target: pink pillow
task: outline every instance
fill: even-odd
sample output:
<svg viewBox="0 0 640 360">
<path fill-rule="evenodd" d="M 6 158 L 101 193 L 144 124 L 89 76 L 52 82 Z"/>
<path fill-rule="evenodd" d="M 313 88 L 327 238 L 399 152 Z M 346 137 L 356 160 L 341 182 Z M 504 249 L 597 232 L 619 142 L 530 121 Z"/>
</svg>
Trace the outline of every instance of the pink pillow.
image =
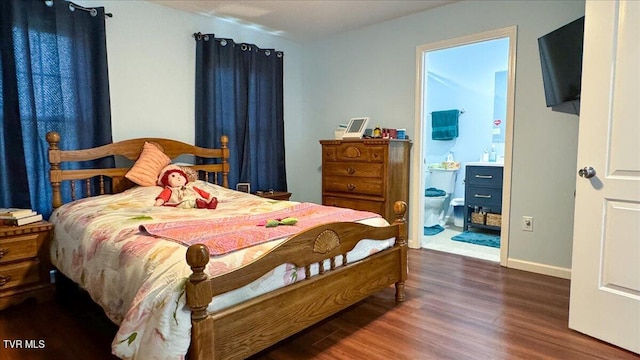
<svg viewBox="0 0 640 360">
<path fill-rule="evenodd" d="M 156 185 L 156 182 L 161 170 L 171 162 L 171 159 L 165 154 L 158 144 L 149 142 L 145 142 L 141 153 L 133 166 L 125 175 L 126 178 L 141 186 L 152 186 Z"/>
</svg>

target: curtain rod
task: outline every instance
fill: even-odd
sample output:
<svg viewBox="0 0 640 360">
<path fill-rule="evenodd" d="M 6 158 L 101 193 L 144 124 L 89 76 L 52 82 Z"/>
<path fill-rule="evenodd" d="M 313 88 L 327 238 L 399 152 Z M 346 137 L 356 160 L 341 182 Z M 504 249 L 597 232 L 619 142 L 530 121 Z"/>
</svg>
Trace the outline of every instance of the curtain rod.
<svg viewBox="0 0 640 360">
<path fill-rule="evenodd" d="M 265 55 L 270 56 L 271 51 L 275 51 L 276 56 L 280 58 L 284 56 L 284 51 L 276 51 L 273 49 L 260 49 L 258 46 L 250 44 L 242 43 L 240 45 L 242 50 L 245 51 L 249 50 L 250 52 L 254 48 L 260 51 L 264 51 Z M 216 36 L 213 34 L 205 34 L 198 32 L 191 35 L 198 41 L 202 40 L 209 41 L 211 36 Z M 222 38 L 220 39 L 214 39 L 217 41 L 219 40 L 222 46 L 226 46 L 227 42 L 227 39 Z"/>
<path fill-rule="evenodd" d="M 196 32 L 198 33 L 194 33 L 193 36 L 196 40 L 203 40 L 208 41 L 209 39 L 209 35 L 207 34 L 203 34 L 200 32 Z"/>
<path fill-rule="evenodd" d="M 69 8 L 71 11 L 75 11 L 76 9 L 88 12 L 93 17 L 97 16 L 97 12 L 96 8 L 89 8 L 76 4 L 72 2 L 69 2 Z M 44 0 L 45 4 L 50 7 L 53 6 L 53 1 L 55 0 Z M 110 18 L 114 16 L 112 13 L 106 13 L 105 11 L 105 16 Z"/>
</svg>

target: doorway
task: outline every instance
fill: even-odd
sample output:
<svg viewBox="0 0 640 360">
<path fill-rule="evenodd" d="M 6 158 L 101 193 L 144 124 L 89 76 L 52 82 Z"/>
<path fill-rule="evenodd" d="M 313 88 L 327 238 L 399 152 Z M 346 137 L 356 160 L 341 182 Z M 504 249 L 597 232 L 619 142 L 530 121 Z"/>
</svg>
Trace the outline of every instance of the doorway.
<svg viewBox="0 0 640 360">
<path fill-rule="evenodd" d="M 516 26 L 419 46 L 416 51 L 417 73 L 415 139 L 414 171 L 411 180 L 413 221 L 411 227 L 412 235 L 409 246 L 417 248 L 423 244 L 426 219 L 434 220 L 429 210 L 425 208 L 425 191 L 433 169 L 452 157 L 460 166 L 455 177 L 455 184 L 442 206 L 443 211 L 440 223 L 444 229 L 441 234 L 429 236 L 435 249 L 496 261 L 506 265 L 508 250 L 511 157 L 514 101 Z M 500 236 L 499 249 L 469 244 L 450 240 L 451 236 L 461 233 L 460 216 L 468 216 L 464 210 L 465 172 L 467 165 L 501 165 L 504 171 L 502 186 L 501 226 L 494 229 Z M 433 112 L 443 110 L 457 110 L 459 135 L 445 141 L 433 140 L 431 122 Z M 491 163 L 482 157 L 485 149 L 497 154 Z"/>
</svg>

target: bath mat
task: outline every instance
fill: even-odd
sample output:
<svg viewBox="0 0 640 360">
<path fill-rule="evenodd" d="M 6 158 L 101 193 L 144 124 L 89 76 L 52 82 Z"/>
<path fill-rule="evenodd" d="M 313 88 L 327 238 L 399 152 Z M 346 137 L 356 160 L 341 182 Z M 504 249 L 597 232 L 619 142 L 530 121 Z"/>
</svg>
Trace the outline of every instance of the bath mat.
<svg viewBox="0 0 640 360">
<path fill-rule="evenodd" d="M 500 236 L 491 234 L 472 231 L 464 231 L 464 232 L 451 238 L 452 240 L 469 243 L 473 244 L 498 248 L 500 247 Z"/>
<path fill-rule="evenodd" d="M 434 225 L 436 226 L 428 227 L 424 227 L 424 235 L 429 236 L 435 235 L 445 230 L 444 229 L 443 227 L 439 225 Z"/>
</svg>

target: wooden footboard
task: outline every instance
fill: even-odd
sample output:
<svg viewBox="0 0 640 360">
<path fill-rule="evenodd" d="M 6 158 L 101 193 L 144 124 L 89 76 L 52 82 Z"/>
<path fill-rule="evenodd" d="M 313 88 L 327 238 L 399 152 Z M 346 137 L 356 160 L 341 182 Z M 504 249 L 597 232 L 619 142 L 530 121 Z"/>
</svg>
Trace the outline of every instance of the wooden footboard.
<svg viewBox="0 0 640 360">
<path fill-rule="evenodd" d="M 392 225 L 387 227 L 374 227 L 356 223 L 334 223 L 322 225 L 293 236 L 255 261 L 230 273 L 209 279 L 203 271 L 209 260 L 208 247 L 199 244 L 190 246 L 187 252 L 187 261 L 193 271 L 186 286 L 186 300 L 192 311 L 192 337 L 189 359 L 242 359 L 254 354 L 303 329 L 395 283 L 397 301 L 404 301 L 404 283 L 407 277 L 407 225 L 404 217 L 407 209 L 406 203 L 399 201 L 393 206 L 396 219 Z M 210 314 L 205 310 L 214 296 L 245 286 L 283 263 L 292 263 L 297 267 L 305 269 L 305 279 L 223 310 Z M 395 246 L 351 264 L 347 264 L 346 255 L 362 239 L 383 240 L 395 237 Z M 319 264 L 319 275 L 311 276 L 311 264 Z M 343 260 L 336 265 L 336 257 L 341 255 Z M 323 266 L 326 259 L 330 261 L 329 269 Z"/>
</svg>

